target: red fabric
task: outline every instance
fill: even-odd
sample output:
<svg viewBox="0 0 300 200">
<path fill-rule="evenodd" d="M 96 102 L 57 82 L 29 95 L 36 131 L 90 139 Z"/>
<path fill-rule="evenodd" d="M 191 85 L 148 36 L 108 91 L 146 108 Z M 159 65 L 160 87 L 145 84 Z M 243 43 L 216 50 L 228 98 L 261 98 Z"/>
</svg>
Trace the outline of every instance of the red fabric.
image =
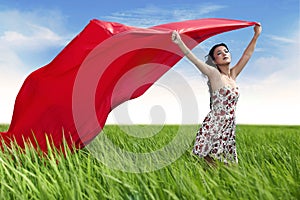
<svg viewBox="0 0 300 200">
<path fill-rule="evenodd" d="M 0 133 L 6 144 L 15 139 L 19 146 L 24 147 L 24 142 L 31 142 L 35 147 L 39 146 L 43 152 L 47 152 L 46 136 L 51 140 L 56 148 L 62 148 L 63 137 L 65 138 L 69 147 L 82 148 L 101 132 L 110 111 L 123 102 L 141 95 L 170 68 L 176 64 L 183 56 L 177 45 L 173 44 L 171 40 L 171 34 L 172 30 L 178 30 L 187 45 L 192 48 L 202 41 L 216 34 L 253 25 L 257 23 L 244 21 L 223 19 L 200 19 L 161 25 L 145 29 L 132 27 L 117 23 L 92 20 L 57 56 L 54 60 L 45 66 L 33 72 L 27 77 L 16 98 L 12 120 L 8 131 Z"/>
</svg>

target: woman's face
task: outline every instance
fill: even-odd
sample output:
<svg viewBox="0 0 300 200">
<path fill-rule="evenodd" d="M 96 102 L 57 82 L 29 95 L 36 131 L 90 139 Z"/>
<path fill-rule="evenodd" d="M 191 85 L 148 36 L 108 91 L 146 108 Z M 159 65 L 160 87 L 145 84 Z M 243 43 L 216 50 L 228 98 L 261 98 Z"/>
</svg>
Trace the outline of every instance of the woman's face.
<svg viewBox="0 0 300 200">
<path fill-rule="evenodd" d="M 214 51 L 214 59 L 215 57 L 214 61 L 216 65 L 226 65 L 230 64 L 231 60 L 231 55 L 227 48 L 224 46 L 221 46 L 217 47 Z"/>
</svg>

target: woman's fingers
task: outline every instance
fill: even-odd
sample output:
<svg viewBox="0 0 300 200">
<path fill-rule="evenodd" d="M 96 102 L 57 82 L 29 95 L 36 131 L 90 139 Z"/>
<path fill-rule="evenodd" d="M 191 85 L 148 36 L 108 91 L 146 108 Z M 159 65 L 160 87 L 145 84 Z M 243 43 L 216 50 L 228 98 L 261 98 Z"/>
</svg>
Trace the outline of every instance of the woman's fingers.
<svg viewBox="0 0 300 200">
<path fill-rule="evenodd" d="M 174 43 L 178 43 L 180 38 L 180 36 L 178 32 L 174 30 L 172 33 L 172 40 Z"/>
</svg>

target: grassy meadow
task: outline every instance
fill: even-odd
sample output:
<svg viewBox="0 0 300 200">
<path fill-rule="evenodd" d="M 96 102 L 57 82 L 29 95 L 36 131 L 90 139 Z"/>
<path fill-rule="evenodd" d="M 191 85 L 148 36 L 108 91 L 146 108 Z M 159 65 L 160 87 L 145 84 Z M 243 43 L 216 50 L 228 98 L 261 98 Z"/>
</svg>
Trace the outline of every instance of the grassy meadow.
<svg viewBox="0 0 300 200">
<path fill-rule="evenodd" d="M 0 199 L 110 199 L 132 199 L 136 200 L 149 199 L 158 200 L 181 199 L 264 199 L 268 200 L 275 199 L 300 199 L 300 176 L 299 172 L 300 160 L 300 126 L 268 126 L 238 125 L 236 131 L 237 148 L 239 159 L 239 165 L 226 166 L 221 163 L 215 168 L 210 167 L 202 160 L 190 154 L 194 141 L 179 138 L 182 143 L 176 143 L 178 149 L 186 145 L 183 152 L 170 163 L 159 169 L 153 170 L 136 172 L 114 169 L 114 167 L 123 165 L 124 157 L 120 156 L 114 164 L 106 164 L 95 157 L 95 153 L 89 147 L 72 153 L 68 152 L 64 157 L 52 150 L 47 157 L 39 157 L 37 153 L 28 146 L 22 154 L 16 146 L 10 150 L 0 151 Z M 101 134 L 105 134 L 116 146 L 131 152 L 144 153 L 162 148 L 171 142 L 178 132 L 179 127 L 175 125 L 165 125 L 157 134 L 149 133 L 150 138 L 139 138 L 125 134 L 122 128 L 112 125 L 108 125 Z M 187 138 L 193 138 L 199 126 L 183 126 Z M 146 126 L 138 125 L 132 127 L 135 131 L 141 128 L 144 132 L 156 130 L 154 126 Z M 5 131 L 9 126 L 1 124 L 0 131 Z M 131 127 L 127 127 L 127 133 Z M 168 155 L 172 157 L 172 152 Z"/>
</svg>

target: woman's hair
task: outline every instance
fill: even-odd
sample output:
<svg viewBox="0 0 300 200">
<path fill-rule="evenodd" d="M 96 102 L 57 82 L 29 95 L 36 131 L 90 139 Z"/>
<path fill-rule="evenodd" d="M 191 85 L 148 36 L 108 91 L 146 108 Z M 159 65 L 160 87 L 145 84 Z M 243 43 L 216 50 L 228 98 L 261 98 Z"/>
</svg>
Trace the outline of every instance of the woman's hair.
<svg viewBox="0 0 300 200">
<path fill-rule="evenodd" d="M 221 43 L 214 45 L 210 50 L 208 55 L 205 56 L 206 60 L 206 62 L 205 63 L 216 68 L 220 71 L 219 67 L 214 63 L 215 58 L 214 56 L 214 52 L 216 48 L 220 46 L 224 46 L 227 50 L 229 50 L 226 44 L 224 43 Z M 211 94 L 212 96 L 212 90 L 210 80 L 208 80 L 207 84 L 209 88 L 210 96 L 210 108 L 212 108 L 212 99 Z"/>
</svg>

